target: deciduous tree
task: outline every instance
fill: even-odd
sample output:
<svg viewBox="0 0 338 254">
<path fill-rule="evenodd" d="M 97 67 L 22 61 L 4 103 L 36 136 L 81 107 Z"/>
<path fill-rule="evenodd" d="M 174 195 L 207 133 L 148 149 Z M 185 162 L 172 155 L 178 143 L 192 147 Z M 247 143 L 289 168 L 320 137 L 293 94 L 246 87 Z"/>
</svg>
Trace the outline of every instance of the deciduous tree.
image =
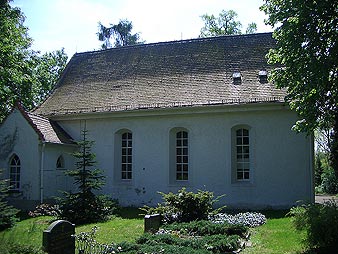
<svg viewBox="0 0 338 254">
<path fill-rule="evenodd" d="M 277 47 L 271 50 L 268 56 L 270 64 L 277 64 L 283 67 L 274 69 L 271 74 L 271 78 L 279 88 L 287 88 L 287 95 L 286 99 L 290 104 L 291 108 L 298 112 L 300 119 L 295 126 L 295 130 L 311 133 L 317 128 L 325 130 L 332 129 L 330 144 L 331 158 L 331 164 L 338 178 L 338 73 L 337 65 L 338 53 L 337 41 L 338 35 L 338 2 L 329 0 L 313 1 L 315 0 L 295 1 L 266 0 L 261 8 L 268 16 L 266 23 L 275 28 L 273 35 L 277 42 Z"/>
<path fill-rule="evenodd" d="M 140 37 L 139 33 L 132 34 L 131 32 L 133 28 L 132 22 L 131 22 L 127 20 L 120 20 L 118 24 L 110 24 L 110 27 L 105 27 L 100 21 L 99 24 L 98 39 L 104 43 L 101 46 L 102 49 L 112 48 L 112 44 L 110 41 L 113 36 L 114 42 L 114 47 L 118 47 L 138 44 L 143 43 L 145 42 L 141 41 L 140 42 Z"/>
<path fill-rule="evenodd" d="M 200 37 L 207 37 L 225 35 L 230 35 L 241 34 L 241 30 L 242 26 L 241 22 L 237 20 L 238 16 L 236 12 L 232 10 L 227 11 L 223 9 L 217 18 L 213 15 L 204 14 L 201 17 L 204 22 L 204 26 L 200 32 Z M 256 32 L 257 28 L 257 24 L 252 22 L 248 26 L 246 33 L 252 33 Z"/>
<path fill-rule="evenodd" d="M 24 26 L 24 16 L 20 9 L 11 7 L 8 0 L 0 0 L 0 92 L 0 123 L 10 111 L 17 100 L 28 110 L 36 106 L 44 100 L 60 76 L 67 62 L 67 56 L 63 49 L 42 55 L 38 52 L 34 51 L 30 48 L 32 41 L 28 34 L 28 28 Z"/>
</svg>

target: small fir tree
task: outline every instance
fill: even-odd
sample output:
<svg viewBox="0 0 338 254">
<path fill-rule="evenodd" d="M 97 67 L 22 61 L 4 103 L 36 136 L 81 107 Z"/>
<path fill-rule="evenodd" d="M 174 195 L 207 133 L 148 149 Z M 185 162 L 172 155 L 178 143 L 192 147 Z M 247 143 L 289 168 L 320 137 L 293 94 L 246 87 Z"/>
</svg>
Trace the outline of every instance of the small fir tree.
<svg viewBox="0 0 338 254">
<path fill-rule="evenodd" d="M 82 193 L 84 195 L 91 195 L 93 192 L 93 190 L 100 190 L 104 184 L 105 177 L 101 174 L 104 173 L 99 169 L 92 169 L 92 167 L 96 165 L 96 160 L 95 162 L 96 155 L 90 151 L 94 143 L 94 141 L 87 140 L 87 135 L 88 131 L 83 129 L 82 133 L 82 137 L 83 137 L 82 141 L 77 142 L 78 147 L 79 145 L 79 150 L 71 155 L 77 159 L 76 164 L 76 169 L 67 171 L 66 174 L 74 178 L 74 183 L 79 187 L 79 193 Z"/>
<path fill-rule="evenodd" d="M 103 172 L 99 169 L 92 169 L 96 163 L 95 159 L 96 155 L 90 151 L 94 143 L 95 142 L 87 140 L 87 130 L 82 130 L 82 141 L 78 142 L 79 150 L 71 155 L 76 158 L 76 169 L 67 171 L 65 174 L 74 178 L 74 182 L 78 187 L 78 192 L 74 193 L 64 192 L 64 197 L 60 199 L 59 198 L 61 211 L 60 217 L 63 219 L 67 219 L 73 223 L 80 224 L 89 223 L 107 220 L 115 211 L 117 207 L 117 202 L 104 195 L 95 195 L 94 190 L 100 190 L 104 184 L 104 179 Z"/>
<path fill-rule="evenodd" d="M 8 180 L 4 179 L 0 179 L 0 230 L 13 226 L 17 220 L 16 216 L 19 211 L 19 210 L 9 205 L 6 199 L 8 196 L 9 187 L 8 184 Z M 0 178 L 2 174 L 2 170 L 0 170 Z"/>
</svg>

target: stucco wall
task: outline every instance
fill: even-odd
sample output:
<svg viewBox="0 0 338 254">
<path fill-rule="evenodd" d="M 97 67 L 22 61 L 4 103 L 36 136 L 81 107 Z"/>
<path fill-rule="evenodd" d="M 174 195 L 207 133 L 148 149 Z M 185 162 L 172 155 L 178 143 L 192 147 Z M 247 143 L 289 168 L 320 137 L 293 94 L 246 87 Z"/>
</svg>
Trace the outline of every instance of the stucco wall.
<svg viewBox="0 0 338 254">
<path fill-rule="evenodd" d="M 29 206 L 32 204 L 36 204 L 39 200 L 40 191 L 39 181 L 40 157 L 38 136 L 22 115 L 19 110 L 14 110 L 0 127 L 0 139 L 1 143 L 0 164 L 0 168 L 5 170 L 4 173 L 4 177 L 8 179 L 9 177 L 9 165 L 11 157 L 15 154 L 19 157 L 21 165 L 20 174 L 20 188 L 19 192 L 10 194 L 10 198 L 13 204 L 20 208 Z"/>
<path fill-rule="evenodd" d="M 88 139 L 96 141 L 93 151 L 97 154 L 98 167 L 104 170 L 106 175 L 106 184 L 103 191 L 118 199 L 122 205 L 154 205 L 162 199 L 158 192 L 176 191 L 184 185 L 190 190 L 203 189 L 212 191 L 217 195 L 226 194 L 219 204 L 224 203 L 229 206 L 259 208 L 275 207 L 275 208 L 292 206 L 297 200 L 313 200 L 311 164 L 311 139 L 302 134 L 297 134 L 290 129 L 296 120 L 296 114 L 282 106 L 256 109 L 249 105 L 232 110 L 226 107 L 208 111 L 190 109 L 186 111 L 175 110 L 158 112 L 144 112 L 106 115 L 99 118 L 92 116 L 86 117 L 86 127 L 89 131 Z M 243 125 L 250 126 L 251 166 L 252 181 L 243 183 L 232 183 L 231 178 L 231 130 L 234 126 Z M 187 129 L 189 133 L 189 181 L 175 184 L 169 181 L 169 134 L 171 129 L 181 127 Z M 129 181 L 120 181 L 116 178 L 114 162 L 115 145 L 116 133 L 122 129 L 129 129 L 133 134 L 133 179 Z M 85 117 L 76 119 L 59 119 L 59 122 L 72 137 L 79 140 Z"/>
</svg>

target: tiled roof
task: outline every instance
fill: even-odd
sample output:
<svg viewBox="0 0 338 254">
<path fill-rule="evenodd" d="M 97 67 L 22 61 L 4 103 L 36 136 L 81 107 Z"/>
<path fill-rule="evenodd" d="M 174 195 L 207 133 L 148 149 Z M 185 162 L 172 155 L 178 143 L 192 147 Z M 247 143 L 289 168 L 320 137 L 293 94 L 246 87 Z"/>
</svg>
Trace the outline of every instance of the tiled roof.
<svg viewBox="0 0 338 254">
<path fill-rule="evenodd" d="M 265 57 L 269 49 L 275 46 L 271 33 L 262 33 L 260 34 L 225 36 L 130 46 L 94 52 L 78 53 L 73 56 L 51 96 L 39 107 L 35 109 L 35 113 L 48 116 L 55 115 L 90 112 L 117 111 L 145 108 L 167 107 L 241 103 L 275 101 L 284 101 L 285 91 L 275 88 L 273 84 L 259 82 L 258 71 L 265 70 L 270 70 Z M 233 83 L 233 72 L 240 72 L 242 79 L 240 84 Z"/>
<path fill-rule="evenodd" d="M 18 103 L 17 107 L 20 111 L 24 117 L 38 135 L 40 140 L 44 141 L 44 142 L 60 144 L 74 144 L 73 140 L 72 139 L 57 123 L 46 118 L 35 114 L 26 112 Z"/>
</svg>

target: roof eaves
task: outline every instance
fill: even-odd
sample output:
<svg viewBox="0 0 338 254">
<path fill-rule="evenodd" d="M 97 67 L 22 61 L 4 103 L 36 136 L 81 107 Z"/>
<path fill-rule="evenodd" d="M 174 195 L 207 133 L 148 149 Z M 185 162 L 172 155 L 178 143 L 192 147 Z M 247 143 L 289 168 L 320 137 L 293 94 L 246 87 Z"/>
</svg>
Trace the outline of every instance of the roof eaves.
<svg viewBox="0 0 338 254">
<path fill-rule="evenodd" d="M 41 141 L 46 141 L 46 140 L 43 134 L 42 133 L 30 117 L 28 113 L 28 112 L 25 111 L 25 110 L 19 102 L 15 104 L 17 105 L 16 106 L 22 115 L 31 126 L 35 132 L 36 132 L 38 136 Z"/>
</svg>

